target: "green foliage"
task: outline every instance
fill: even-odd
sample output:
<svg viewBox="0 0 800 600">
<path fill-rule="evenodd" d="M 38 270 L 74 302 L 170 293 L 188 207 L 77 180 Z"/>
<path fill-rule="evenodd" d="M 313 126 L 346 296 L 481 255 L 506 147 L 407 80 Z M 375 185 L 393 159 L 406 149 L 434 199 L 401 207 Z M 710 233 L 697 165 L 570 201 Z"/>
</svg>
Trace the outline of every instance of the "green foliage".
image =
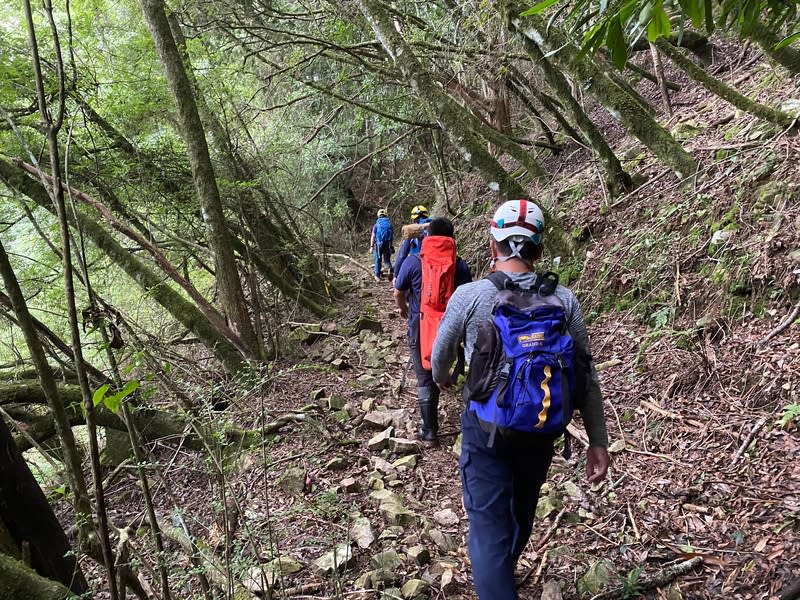
<svg viewBox="0 0 800 600">
<path fill-rule="evenodd" d="M 108 394 L 111 385 L 105 384 L 99 387 L 93 394 L 92 402 L 96 408 L 101 402 L 112 412 L 117 413 L 123 400 L 133 394 L 140 386 L 139 380 L 131 380 L 126 383 L 123 388 L 112 394 Z"/>
<path fill-rule="evenodd" d="M 631 570 L 624 576 L 620 576 L 620 582 L 622 587 L 621 592 L 623 599 L 627 600 L 639 597 L 642 591 L 641 587 L 640 576 L 644 568 L 640 566 Z"/>
<path fill-rule="evenodd" d="M 792 421 L 800 421 L 800 403 L 794 402 L 784 406 L 781 417 L 777 423 L 783 428 L 787 427 Z"/>
<path fill-rule="evenodd" d="M 800 0 L 680 0 L 676 3 L 670 0 L 623 0 L 619 2 L 600 1 L 599 5 L 588 0 L 543 0 L 520 14 L 524 17 L 543 14 L 551 8 L 556 9 L 551 20 L 559 17 L 570 25 L 574 35 L 581 38 L 582 54 L 595 51 L 604 46 L 610 52 L 614 66 L 622 70 L 627 60 L 627 47 L 645 36 L 651 42 L 677 33 L 679 40 L 687 27 L 704 28 L 709 34 L 718 27 L 728 30 L 736 30 L 745 36 L 749 35 L 758 22 L 764 23 L 777 32 L 789 27 L 790 32 L 775 48 L 780 49 L 800 40 L 800 31 L 795 31 L 800 25 L 797 8 Z"/>
</svg>

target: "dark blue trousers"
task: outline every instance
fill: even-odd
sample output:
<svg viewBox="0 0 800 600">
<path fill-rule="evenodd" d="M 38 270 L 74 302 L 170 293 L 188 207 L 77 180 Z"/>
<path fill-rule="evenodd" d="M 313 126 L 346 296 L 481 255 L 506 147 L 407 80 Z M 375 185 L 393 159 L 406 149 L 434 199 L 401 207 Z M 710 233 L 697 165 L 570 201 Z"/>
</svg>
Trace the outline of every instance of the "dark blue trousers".
<svg viewBox="0 0 800 600">
<path fill-rule="evenodd" d="M 389 241 L 381 243 L 376 243 L 374 252 L 375 264 L 375 275 L 380 278 L 382 271 L 382 263 L 385 263 L 389 270 L 390 276 L 392 271 L 391 252 L 392 245 Z"/>
<path fill-rule="evenodd" d="M 460 465 L 464 504 L 468 518 L 468 548 L 471 561 L 474 584 L 480 600 L 517 600 L 514 572 L 517 561 L 525 547 L 530 536 L 541 486 L 546 479 L 553 454 L 554 437 L 529 434 L 504 435 L 497 432 L 492 449 L 487 447 L 489 433 L 484 430 L 474 412 L 467 410 L 462 414 L 462 444 Z"/>
</svg>

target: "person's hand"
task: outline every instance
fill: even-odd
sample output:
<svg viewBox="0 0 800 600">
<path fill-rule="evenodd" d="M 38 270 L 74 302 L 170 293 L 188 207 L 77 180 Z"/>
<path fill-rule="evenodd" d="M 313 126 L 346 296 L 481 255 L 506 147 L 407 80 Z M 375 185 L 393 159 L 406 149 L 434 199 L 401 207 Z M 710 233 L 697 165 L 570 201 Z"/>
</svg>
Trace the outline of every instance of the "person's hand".
<svg viewBox="0 0 800 600">
<path fill-rule="evenodd" d="M 370 246 L 369 251 L 370 254 L 374 253 L 374 247 L 372 246 Z"/>
<path fill-rule="evenodd" d="M 440 390 L 445 391 L 451 389 L 456 383 L 457 378 L 450 372 L 446 381 L 442 382 L 437 382 L 437 386 L 438 386 Z"/>
<path fill-rule="evenodd" d="M 587 451 L 586 474 L 590 484 L 595 484 L 605 479 L 610 461 L 610 458 L 606 448 L 599 446 L 590 446 Z"/>
<path fill-rule="evenodd" d="M 406 306 L 404 307 L 400 307 L 399 309 L 400 315 L 403 319 L 407 319 L 408 317 L 408 307 Z"/>
</svg>

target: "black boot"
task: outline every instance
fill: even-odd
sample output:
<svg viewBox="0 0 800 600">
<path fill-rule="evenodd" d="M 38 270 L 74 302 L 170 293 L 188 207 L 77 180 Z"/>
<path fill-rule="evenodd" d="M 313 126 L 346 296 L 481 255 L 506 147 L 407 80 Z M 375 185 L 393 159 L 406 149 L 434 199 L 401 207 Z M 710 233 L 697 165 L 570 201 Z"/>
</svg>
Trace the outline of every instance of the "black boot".
<svg viewBox="0 0 800 600">
<path fill-rule="evenodd" d="M 421 423 L 419 438 L 423 443 L 434 445 L 436 442 L 436 437 L 438 433 L 438 411 L 439 389 L 433 390 L 426 387 L 418 388 L 418 403 L 420 411 Z"/>
</svg>

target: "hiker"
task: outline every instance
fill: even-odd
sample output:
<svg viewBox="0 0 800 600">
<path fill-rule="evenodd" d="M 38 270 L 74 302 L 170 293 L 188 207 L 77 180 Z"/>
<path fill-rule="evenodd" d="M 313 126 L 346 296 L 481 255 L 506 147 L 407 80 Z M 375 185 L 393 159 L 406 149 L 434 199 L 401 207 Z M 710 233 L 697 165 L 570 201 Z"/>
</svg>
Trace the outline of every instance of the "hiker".
<svg viewBox="0 0 800 600">
<path fill-rule="evenodd" d="M 420 254 L 411 254 L 398 271 L 395 281 L 394 297 L 401 314 L 408 322 L 408 344 L 417 379 L 417 395 L 421 421 L 419 437 L 427 446 L 435 444 L 438 431 L 438 411 L 439 389 L 433 382 L 430 368 L 430 356 L 439 320 L 454 289 L 472 280 L 470 269 L 466 263 L 456 255 L 453 224 L 447 218 L 437 218 L 430 221 L 428 235 L 422 241 Z"/>
<path fill-rule="evenodd" d="M 375 267 L 374 276 L 376 281 L 380 282 L 382 275 L 382 262 L 386 263 L 389 272 L 388 276 L 391 281 L 393 277 L 394 272 L 391 261 L 391 253 L 394 251 L 393 246 L 393 228 L 391 222 L 385 209 L 379 209 L 377 212 L 377 218 L 372 230 L 370 241 L 370 252 L 374 254 L 375 260 Z"/>
<path fill-rule="evenodd" d="M 588 334 L 579 302 L 568 288 L 558 285 L 556 275 L 536 276 L 533 263 L 541 257 L 544 220 L 540 208 L 528 200 L 510 200 L 499 207 L 490 228 L 490 249 L 496 272 L 487 278 L 457 288 L 452 296 L 439 327 L 432 354 L 432 376 L 442 390 L 454 384 L 450 369 L 463 341 L 469 368 L 464 393 L 466 406 L 462 414 L 462 444 L 460 462 L 464 506 L 468 517 L 468 546 L 475 586 L 480 600 L 517 600 L 513 570 L 530 536 L 541 485 L 545 482 L 554 451 L 554 444 L 572 417 L 571 397 L 580 408 L 590 444 L 587 454 L 586 473 L 591 485 L 604 479 L 609 465 L 608 444 L 601 393 L 589 352 Z M 529 303 L 537 307 L 531 313 L 518 310 L 511 305 L 524 307 Z M 565 435 L 565 457 L 570 448 Z M 492 363 L 492 356 L 503 359 Z"/>
<path fill-rule="evenodd" d="M 399 273 L 403 263 L 408 256 L 419 254 L 421 247 L 421 237 L 411 237 L 409 238 L 404 238 L 398 250 L 395 262 L 395 273 Z M 410 215 L 411 220 L 413 224 L 428 224 L 432 221 L 429 216 L 428 209 L 423 205 L 417 205 L 412 208 Z"/>
</svg>

